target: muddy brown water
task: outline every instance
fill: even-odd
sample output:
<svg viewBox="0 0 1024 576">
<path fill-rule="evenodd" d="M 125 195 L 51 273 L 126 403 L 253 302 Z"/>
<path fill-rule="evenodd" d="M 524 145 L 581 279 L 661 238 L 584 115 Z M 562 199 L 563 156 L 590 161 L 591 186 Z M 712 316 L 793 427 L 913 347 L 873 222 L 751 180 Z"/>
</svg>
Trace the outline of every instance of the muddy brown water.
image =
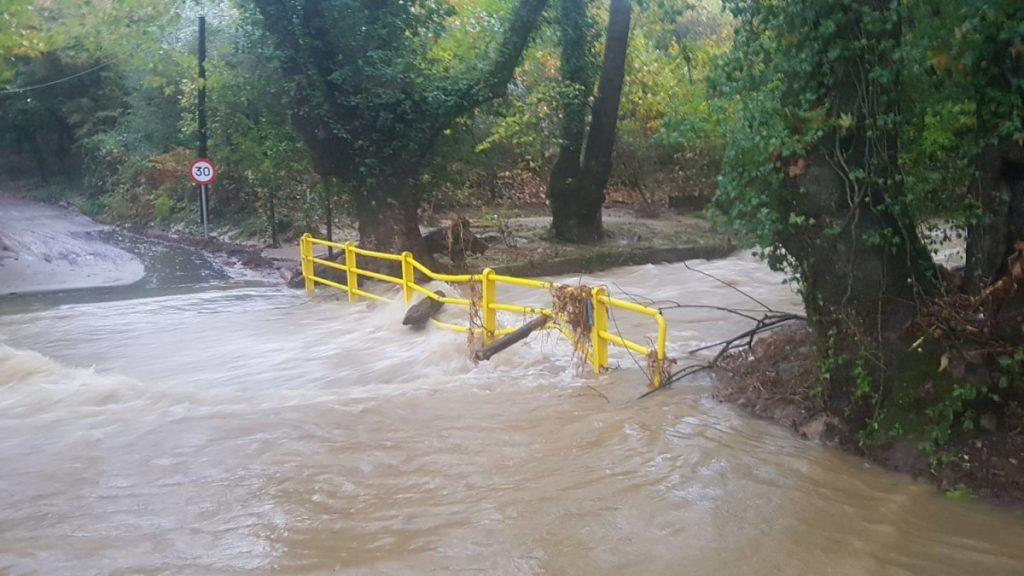
<svg viewBox="0 0 1024 576">
<path fill-rule="evenodd" d="M 715 402 L 708 378 L 695 378 L 641 400 L 645 378 L 628 353 L 613 351 L 618 369 L 604 375 L 576 374 L 568 345 L 556 335 L 543 335 L 477 366 L 468 360 L 463 336 L 432 329 L 414 333 L 401 327 L 401 305 L 352 304 L 271 287 L 251 287 L 112 301 L 57 304 L 0 315 L 0 574 L 449 574 L 649 574 L 1024 575 L 1024 515 L 977 501 L 950 501 L 925 483 L 887 472 Z M 618 269 L 584 280 L 659 299 L 751 307 L 740 295 L 676 264 Z M 797 297 L 754 258 L 740 256 L 698 265 L 742 287 L 775 308 L 798 309 Z M 670 355 L 746 328 L 744 320 L 707 310 L 670 311 Z M 646 321 L 617 314 L 616 329 L 640 339 L 648 330 Z M 503 286 L 502 299 L 526 301 L 539 296 Z"/>
</svg>

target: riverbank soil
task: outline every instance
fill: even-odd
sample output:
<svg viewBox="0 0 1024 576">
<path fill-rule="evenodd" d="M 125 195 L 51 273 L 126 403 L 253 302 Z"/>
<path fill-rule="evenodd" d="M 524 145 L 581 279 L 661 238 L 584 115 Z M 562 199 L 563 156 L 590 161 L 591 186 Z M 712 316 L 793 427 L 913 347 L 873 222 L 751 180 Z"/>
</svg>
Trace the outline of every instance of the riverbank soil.
<svg viewBox="0 0 1024 576">
<path fill-rule="evenodd" d="M 803 324 L 789 326 L 758 339 L 749 349 L 728 354 L 714 371 L 718 387 L 716 398 L 723 402 L 731 403 L 759 417 L 777 422 L 805 438 L 836 445 L 867 458 L 889 469 L 927 479 L 951 497 L 978 496 L 992 501 L 1024 506 L 1024 407 L 1016 407 L 1009 411 L 1002 423 L 983 416 L 980 430 L 968 434 L 959 429 L 937 455 L 929 456 L 921 452 L 918 440 L 904 440 L 869 446 L 861 446 L 855 435 L 849 434 L 836 417 L 824 412 L 821 401 L 820 357 L 811 330 Z"/>
<path fill-rule="evenodd" d="M 818 353 L 811 331 L 803 324 L 790 324 L 782 327 L 769 335 L 756 339 L 749 349 L 727 354 L 713 370 L 719 385 L 715 397 L 722 402 L 732 403 L 759 417 L 778 422 L 804 438 L 831 443 L 839 437 L 838 421 L 825 414 L 821 399 L 821 377 L 817 359 Z"/>
<path fill-rule="evenodd" d="M 728 237 L 715 229 L 711 223 L 696 214 L 681 214 L 668 210 L 651 210 L 646 205 L 605 205 L 602 215 L 606 236 L 602 241 L 590 244 L 567 244 L 553 240 L 549 233 L 551 218 L 544 207 L 510 213 L 483 209 L 474 217 L 475 232 L 491 246 L 484 255 L 471 255 L 467 262 L 470 269 L 488 266 L 507 274 L 518 275 L 553 275 L 576 272 L 594 272 L 618 266 L 724 257 L 733 251 L 733 245 Z"/>
</svg>

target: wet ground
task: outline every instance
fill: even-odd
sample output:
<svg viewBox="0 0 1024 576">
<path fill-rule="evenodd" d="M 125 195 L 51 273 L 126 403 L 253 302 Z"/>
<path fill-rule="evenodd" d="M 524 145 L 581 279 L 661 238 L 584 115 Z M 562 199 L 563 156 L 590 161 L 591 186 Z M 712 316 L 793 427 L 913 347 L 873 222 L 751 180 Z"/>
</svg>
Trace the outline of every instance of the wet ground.
<svg viewBox="0 0 1024 576">
<path fill-rule="evenodd" d="M 30 291 L 34 292 L 91 287 L 116 286 L 129 284 L 141 278 L 144 272 L 144 266 L 137 258 L 100 238 L 99 233 L 107 229 L 84 216 L 59 207 L 40 204 L 0 193 L 0 295 Z"/>
</svg>

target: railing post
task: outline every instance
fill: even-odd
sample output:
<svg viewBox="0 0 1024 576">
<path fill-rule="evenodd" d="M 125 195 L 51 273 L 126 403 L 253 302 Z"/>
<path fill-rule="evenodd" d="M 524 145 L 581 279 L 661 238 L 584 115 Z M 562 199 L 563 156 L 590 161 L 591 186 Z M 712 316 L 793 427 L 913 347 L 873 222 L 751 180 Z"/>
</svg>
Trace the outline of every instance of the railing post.
<svg viewBox="0 0 1024 576">
<path fill-rule="evenodd" d="M 354 244 L 351 240 L 344 244 L 345 260 L 345 265 L 347 269 L 347 286 L 348 300 L 352 302 L 356 301 L 357 297 L 355 290 L 358 290 L 357 256 L 354 250 Z"/>
<path fill-rule="evenodd" d="M 405 251 L 401 253 L 401 263 L 403 286 L 403 298 L 406 303 L 410 302 L 413 296 L 413 290 L 412 286 L 415 281 L 415 270 L 413 264 L 413 256 L 411 252 Z"/>
<path fill-rule="evenodd" d="M 602 298 L 607 297 L 607 290 L 603 287 L 594 287 L 592 291 L 592 306 L 593 314 L 591 330 L 591 344 L 592 348 L 591 361 L 595 373 L 600 373 L 603 369 L 608 367 L 608 342 L 600 333 L 607 332 L 608 324 L 608 305 Z"/>
<path fill-rule="evenodd" d="M 311 234 L 305 232 L 300 240 L 300 257 L 301 269 L 304 279 L 305 289 L 308 295 L 312 295 L 315 287 L 313 278 L 314 274 L 314 270 L 312 249 Z"/>
<path fill-rule="evenodd" d="M 493 278 L 494 272 L 491 268 L 487 268 L 482 271 L 481 278 L 482 287 L 481 304 L 481 313 L 484 332 L 484 340 L 485 344 L 489 344 L 494 338 L 494 333 L 497 327 L 496 312 L 492 305 L 496 302 L 496 283 Z"/>
<path fill-rule="evenodd" d="M 658 337 L 656 345 L 657 347 L 655 352 L 657 359 L 655 370 L 652 376 L 652 384 L 654 388 L 660 388 L 662 384 L 662 380 L 665 370 L 665 349 L 667 334 L 667 326 L 663 316 L 660 312 L 654 317 L 658 325 Z"/>
</svg>

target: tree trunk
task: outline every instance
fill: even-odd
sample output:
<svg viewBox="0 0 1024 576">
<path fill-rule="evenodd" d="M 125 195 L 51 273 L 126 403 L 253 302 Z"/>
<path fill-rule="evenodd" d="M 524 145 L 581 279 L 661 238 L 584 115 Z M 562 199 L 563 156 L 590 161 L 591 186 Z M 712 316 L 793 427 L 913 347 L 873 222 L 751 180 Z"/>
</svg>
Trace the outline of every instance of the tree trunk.
<svg viewBox="0 0 1024 576">
<path fill-rule="evenodd" d="M 271 239 L 271 248 L 278 248 L 279 244 L 276 223 L 275 204 L 274 193 L 272 189 L 266 190 L 268 209 L 268 216 Z"/>
<path fill-rule="evenodd" d="M 326 237 L 329 242 L 334 242 L 333 233 L 333 222 L 334 218 L 333 211 L 333 193 L 329 191 L 324 200 L 326 231 Z M 328 245 L 328 255 L 333 257 L 333 248 Z"/>
<path fill-rule="evenodd" d="M 909 324 L 918 317 L 920 305 L 936 294 L 935 267 L 904 206 L 905 193 L 898 175 L 898 130 L 880 123 L 898 111 L 896 99 L 885 96 L 898 92 L 898 76 L 874 75 L 870 70 L 896 69 L 891 47 L 900 45 L 900 29 L 895 25 L 884 32 L 876 31 L 871 43 L 863 45 L 862 52 L 838 65 L 829 96 L 831 113 L 853 119 L 849 128 L 832 128 L 800 158 L 788 159 L 789 186 L 801 191 L 790 210 L 807 224 L 789 229 L 780 240 L 787 253 L 793 257 L 803 282 L 803 297 L 810 320 L 835 366 L 829 373 L 825 401 L 829 409 L 857 427 L 865 425 L 881 406 L 892 406 L 886 400 L 900 396 L 900 386 L 919 386 L 922 378 L 910 376 L 928 358 L 911 348 Z M 841 42 L 851 43 L 865 35 L 863 16 L 856 12 L 839 31 Z M 894 9 L 888 4 L 866 0 L 862 2 L 877 13 Z M 854 171 L 868 175 L 857 179 L 849 177 Z"/>
<path fill-rule="evenodd" d="M 1024 240 L 1024 148 L 1012 142 L 1006 142 L 980 153 L 977 165 L 978 176 L 975 185 L 975 197 L 982 208 L 982 218 L 968 227 L 966 278 L 968 290 L 976 294 L 1006 273 L 1006 259 L 1014 250 L 1014 243 Z"/>
<path fill-rule="evenodd" d="M 605 190 L 610 174 L 619 106 L 624 82 L 631 14 L 631 0 L 611 0 L 603 61 L 591 113 L 589 132 L 585 128 L 585 99 L 592 84 L 584 61 L 589 39 L 580 25 L 587 21 L 577 14 L 587 12 L 583 0 L 567 0 L 562 2 L 562 62 L 563 79 L 576 92 L 563 103 L 562 143 L 550 177 L 548 191 L 552 212 L 552 229 L 556 238 L 569 242 L 594 242 L 603 239 L 602 208 L 605 198 Z M 586 146 L 584 152 L 583 141 L 586 133 Z"/>
<path fill-rule="evenodd" d="M 360 247 L 384 252 L 395 253 L 410 251 L 417 260 L 427 266 L 436 268 L 436 262 L 427 248 L 418 224 L 418 214 L 420 195 L 414 184 L 406 179 L 391 179 L 380 182 L 373 190 L 355 194 Z"/>
<path fill-rule="evenodd" d="M 625 70 L 631 18 L 631 0 L 611 0 L 609 20 L 601 74 L 593 106 L 590 126 L 582 168 L 583 181 L 577 234 L 585 241 L 597 241 L 603 237 L 602 208 L 605 198 L 605 191 L 611 171 L 619 108 L 625 77 Z"/>
<path fill-rule="evenodd" d="M 594 82 L 593 43 L 588 32 L 591 27 L 586 0 L 562 0 L 558 5 L 558 25 L 561 47 L 561 76 L 565 93 L 561 98 L 561 123 L 559 152 L 549 178 L 548 193 L 552 214 L 552 231 L 557 239 L 572 242 L 579 241 L 577 216 L 580 212 L 581 189 L 579 181 L 588 110 Z"/>
</svg>

